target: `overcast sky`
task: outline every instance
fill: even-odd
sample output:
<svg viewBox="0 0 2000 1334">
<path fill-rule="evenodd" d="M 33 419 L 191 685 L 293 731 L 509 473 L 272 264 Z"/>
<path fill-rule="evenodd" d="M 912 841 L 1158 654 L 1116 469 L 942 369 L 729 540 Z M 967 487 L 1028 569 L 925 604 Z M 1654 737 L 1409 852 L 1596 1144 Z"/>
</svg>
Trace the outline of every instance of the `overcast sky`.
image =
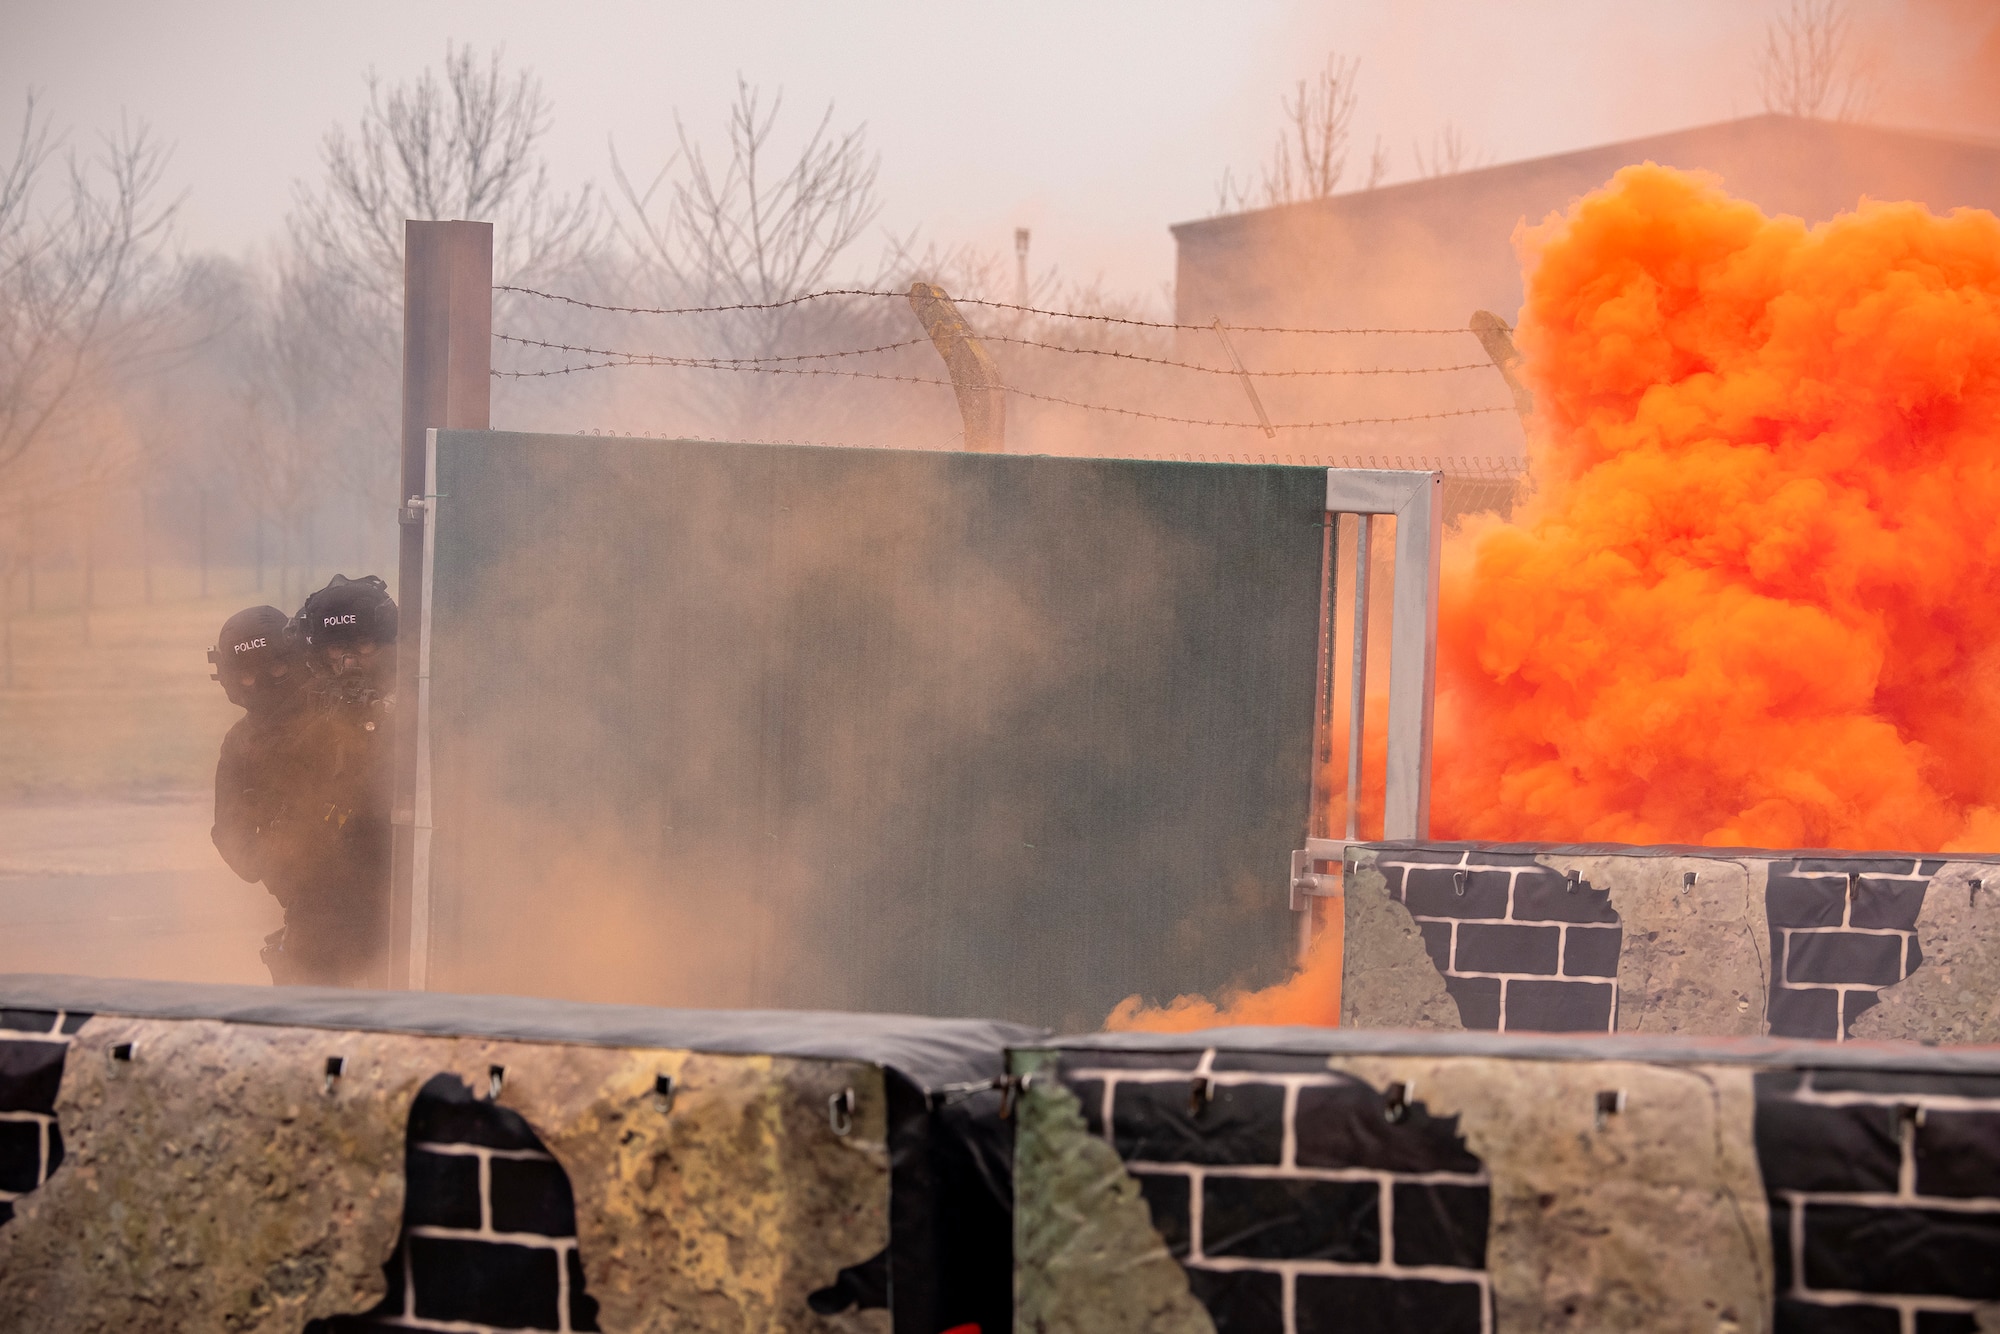
<svg viewBox="0 0 2000 1334">
<path fill-rule="evenodd" d="M 972 4 L 580 2 L 345 0 L 338 4 L 140 0 L 11 0 L 0 26 L 0 124 L 16 124 L 23 94 L 36 87 L 56 119 L 85 135 L 126 115 L 146 119 L 174 146 L 173 181 L 185 194 L 183 233 L 189 246 L 244 252 L 279 235 L 295 181 L 317 174 L 319 140 L 331 124 L 354 124 L 370 68 L 393 83 L 439 61 L 448 40 L 495 46 L 542 76 L 557 117 L 547 145 L 560 178 L 605 179 L 611 140 L 629 166 L 657 164 L 666 154 L 676 107 L 698 133 L 718 134 L 737 75 L 785 94 L 795 126 L 834 103 L 837 124 L 864 122 L 881 160 L 885 227 L 1010 252 L 1014 226 L 1033 228 L 1035 263 L 1130 290 L 1155 290 L 1173 275 L 1168 224 L 1213 212 L 1216 180 L 1225 167 L 1253 168 L 1279 127 L 1279 95 L 1336 51 L 1360 58 L 1360 154 L 1379 132 L 1392 152 L 1393 175 L 1411 173 L 1411 144 L 1452 123 L 1494 161 L 1521 158 L 1759 111 L 1754 57 L 1768 17 L 1788 0 L 1376 0 L 1312 4 L 1248 0 Z M 1915 44 L 1937 40 L 1943 11 L 1977 8 L 1976 0 L 1872 0 L 1876 31 Z"/>
</svg>

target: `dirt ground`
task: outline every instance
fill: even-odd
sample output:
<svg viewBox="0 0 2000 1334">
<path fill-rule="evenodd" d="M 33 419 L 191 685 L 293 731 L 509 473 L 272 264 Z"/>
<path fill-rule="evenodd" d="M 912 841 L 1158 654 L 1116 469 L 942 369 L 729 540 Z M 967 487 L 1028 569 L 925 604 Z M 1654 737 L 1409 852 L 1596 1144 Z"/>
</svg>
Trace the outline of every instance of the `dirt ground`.
<svg viewBox="0 0 2000 1334">
<path fill-rule="evenodd" d="M 259 600 L 245 578 L 216 577 L 210 586 L 231 591 L 202 600 L 163 574 L 150 606 L 107 577 L 108 591 L 132 600 L 84 616 L 75 604 L 12 617 L 10 685 L 0 683 L 0 972 L 56 972 L 198 981 L 268 982 L 256 950 L 282 916 L 262 886 L 243 883 L 227 868 L 209 841 L 214 759 L 222 734 L 240 714 L 210 678 L 205 653 L 226 616 Z"/>
</svg>

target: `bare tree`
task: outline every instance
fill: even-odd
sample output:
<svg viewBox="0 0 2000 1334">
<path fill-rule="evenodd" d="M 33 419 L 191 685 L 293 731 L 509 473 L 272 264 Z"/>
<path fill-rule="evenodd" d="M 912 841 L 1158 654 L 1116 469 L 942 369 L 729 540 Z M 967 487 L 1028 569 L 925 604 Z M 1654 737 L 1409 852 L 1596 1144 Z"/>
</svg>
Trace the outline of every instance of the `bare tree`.
<svg viewBox="0 0 2000 1334">
<path fill-rule="evenodd" d="M 603 212 L 594 190 L 558 191 L 541 152 L 553 112 L 539 80 L 528 70 L 509 70 L 497 49 L 482 59 L 468 47 L 448 45 L 442 66 L 392 87 L 370 73 L 367 100 L 356 126 L 332 128 L 322 142 L 323 175 L 316 183 L 296 186 L 288 249 L 279 262 L 265 351 L 254 362 L 258 374 L 271 378 L 253 397 L 264 449 L 302 450 L 320 458 L 318 478 L 354 495 L 384 525 L 375 535 L 386 554 L 397 478 L 396 423 L 405 220 L 468 219 L 495 224 L 495 276 L 502 284 L 549 285 L 587 268 L 603 240 Z M 254 483 L 266 495 L 290 496 L 296 488 L 267 480 Z M 498 305 L 511 312 L 515 302 L 503 294 Z M 266 474 L 290 477 L 290 464 Z"/>
<path fill-rule="evenodd" d="M 30 96 L 11 160 L 0 175 L 0 475 L 12 473 L 14 490 L 24 485 L 20 473 L 39 447 L 66 433 L 73 436 L 62 460 L 43 459 L 48 485 L 58 475 L 73 481 L 99 459 L 83 419 L 87 390 L 138 363 L 171 294 L 162 262 L 176 205 L 158 198 L 167 155 L 143 125 L 124 125 L 90 157 L 62 149 L 61 138 L 40 118 Z"/>
<path fill-rule="evenodd" d="M 323 393 L 326 381 L 311 363 L 323 352 L 321 342 L 300 317 L 300 308 L 287 302 L 282 289 L 277 300 L 268 301 L 248 340 L 250 356 L 237 398 L 239 476 L 256 503 L 259 514 L 275 520 L 280 599 L 291 596 L 290 577 L 298 555 L 296 542 L 309 528 L 321 486 L 335 469 L 338 454 L 322 449 L 319 431 L 325 419 Z"/>
<path fill-rule="evenodd" d="M 1329 54 L 1324 68 L 1312 77 L 1298 80 L 1291 94 L 1280 99 L 1286 127 L 1280 134 L 1256 184 L 1239 180 L 1227 169 L 1218 184 L 1218 212 L 1236 211 L 1258 205 L 1271 206 L 1332 196 L 1345 174 L 1352 119 L 1357 100 L 1354 84 L 1359 68 L 1358 59 Z M 1375 183 L 1377 164 L 1371 163 L 1371 185 Z"/>
<path fill-rule="evenodd" d="M 1487 152 L 1474 146 L 1454 123 L 1448 122 L 1433 137 L 1428 150 L 1421 144 L 1413 141 L 1411 149 L 1419 178 L 1434 178 L 1452 175 L 1484 165 L 1487 160 Z"/>
<path fill-rule="evenodd" d="M 1792 0 L 1784 13 L 1769 22 L 1758 64 L 1760 87 L 1765 110 L 1778 114 L 1846 120 L 1858 119 L 1865 113 L 1873 91 L 1851 48 L 1852 17 L 1844 0 Z"/>
<path fill-rule="evenodd" d="M 1376 189 L 1389 174 L 1390 152 L 1379 134 L 1371 151 L 1367 178 L 1363 188 L 1369 190 Z"/>
<path fill-rule="evenodd" d="M 572 195 L 555 191 L 538 148 L 550 125 L 551 108 L 538 79 L 525 69 L 508 74 L 497 49 L 482 63 L 468 47 L 447 46 L 442 77 L 427 69 L 415 81 L 386 89 L 371 71 L 367 105 L 355 132 L 336 127 L 323 140 L 324 179 L 317 188 L 298 187 L 291 231 L 301 259 L 393 306 L 400 303 L 404 220 L 469 219 L 496 223 L 496 270 L 505 282 L 530 280 L 564 268 L 588 254 L 599 237 L 601 212 L 588 185 Z"/>
<path fill-rule="evenodd" d="M 708 357 L 762 358 L 869 336 L 885 342 L 892 312 L 846 301 L 782 304 L 832 285 L 870 286 L 890 279 L 911 242 L 894 243 L 871 274 L 857 264 L 856 246 L 882 212 L 877 189 L 878 159 L 867 146 L 865 125 L 837 129 L 830 104 L 796 147 L 780 146 L 782 93 L 768 96 L 739 78 L 721 152 L 712 157 L 676 112 L 676 150 L 642 188 L 612 150 L 612 169 L 620 205 L 614 225 L 647 293 L 664 304 L 761 308 L 726 310 L 670 331 L 683 353 Z M 828 383 L 742 374 L 723 376 L 699 372 L 689 394 L 716 416 L 718 427 L 745 435 L 764 431 L 788 412 L 794 420 L 833 389 Z"/>
<path fill-rule="evenodd" d="M 835 132 L 831 103 L 795 157 L 774 164 L 772 138 L 782 106 L 782 92 L 765 105 L 762 93 L 740 79 L 729 122 L 727 164 L 717 172 L 676 113 L 678 149 L 642 192 L 633 184 L 613 151 L 613 170 L 625 208 L 620 229 L 631 246 L 678 294 L 707 303 L 770 303 L 788 300 L 820 286 L 881 211 L 875 188 L 879 161 L 867 151 L 864 126 Z"/>
</svg>

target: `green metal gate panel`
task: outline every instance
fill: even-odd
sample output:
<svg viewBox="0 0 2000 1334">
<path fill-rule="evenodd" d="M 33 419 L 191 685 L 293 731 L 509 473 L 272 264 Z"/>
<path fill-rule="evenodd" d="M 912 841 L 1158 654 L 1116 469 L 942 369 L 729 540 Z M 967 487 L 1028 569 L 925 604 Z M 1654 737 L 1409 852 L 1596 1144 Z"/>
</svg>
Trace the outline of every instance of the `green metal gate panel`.
<svg viewBox="0 0 2000 1334">
<path fill-rule="evenodd" d="M 1091 1028 L 1119 998 L 1269 982 L 1285 972 L 1293 929 L 1282 880 L 1307 826 L 1325 470 L 472 432 L 439 432 L 432 619 L 432 986 L 684 1004 L 845 1008 L 991 1016 Z"/>
</svg>

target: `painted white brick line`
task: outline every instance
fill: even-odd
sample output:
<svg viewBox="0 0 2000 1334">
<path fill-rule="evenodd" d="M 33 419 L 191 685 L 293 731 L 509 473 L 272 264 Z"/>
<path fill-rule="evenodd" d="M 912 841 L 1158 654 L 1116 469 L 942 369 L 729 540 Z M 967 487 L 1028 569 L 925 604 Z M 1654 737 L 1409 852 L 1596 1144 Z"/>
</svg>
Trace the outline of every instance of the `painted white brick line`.
<svg viewBox="0 0 2000 1334">
<path fill-rule="evenodd" d="M 1800 1087 L 1785 1097 L 1797 1103 L 1837 1108 L 1872 1106 L 1890 1110 L 1896 1114 L 1899 1142 L 1897 1185 L 1895 1191 L 1844 1191 L 1781 1189 L 1771 1192 L 1789 1212 L 1791 1286 L 1784 1295 L 1796 1301 L 1830 1307 L 1857 1306 L 1896 1309 L 1902 1334 L 1916 1334 L 1918 1315 L 1925 1312 L 1971 1314 L 1990 1304 L 1985 1301 L 1930 1294 L 1899 1294 L 1810 1287 L 1806 1271 L 1806 1210 L 1814 1205 L 1905 1210 L 1917 1209 L 1977 1216 L 2000 1216 L 2000 1198 L 1924 1195 L 1917 1190 L 1916 1132 L 1928 1111 L 2000 1113 L 2000 1098 L 1904 1091 L 1825 1091 L 1813 1088 L 1814 1074 L 1807 1072 Z"/>
<path fill-rule="evenodd" d="M 1405 1265 L 1396 1263 L 1394 1194 L 1397 1185 L 1490 1186 L 1490 1176 L 1484 1168 L 1476 1172 L 1399 1172 L 1367 1167 L 1308 1167 L 1297 1164 L 1299 1094 L 1306 1088 L 1352 1088 L 1353 1077 L 1305 1071 L 1214 1070 L 1215 1050 L 1209 1048 L 1192 1068 L 1078 1067 L 1063 1071 L 1068 1082 L 1101 1081 L 1099 1116 L 1102 1139 L 1116 1148 L 1115 1099 L 1120 1084 L 1191 1086 L 1203 1080 L 1211 1090 L 1237 1086 L 1276 1087 L 1283 1089 L 1281 1146 L 1278 1163 L 1224 1165 L 1131 1159 L 1125 1165 L 1136 1176 L 1179 1177 L 1187 1181 L 1188 1252 L 1181 1262 L 1187 1268 L 1223 1273 L 1251 1272 L 1277 1275 L 1281 1282 L 1283 1327 L 1287 1334 L 1297 1331 L 1297 1282 L 1302 1277 L 1359 1277 L 1458 1284 L 1477 1288 L 1483 1334 L 1492 1334 L 1493 1309 L 1488 1271 L 1444 1265 Z M 1204 1185 L 1210 1179 L 1373 1183 L 1377 1188 L 1378 1253 L 1372 1261 L 1216 1256 L 1205 1254 Z"/>
<path fill-rule="evenodd" d="M 1829 927 L 1781 927 L 1785 966 L 1776 983 L 1781 990 L 1835 992 L 1838 1020 L 1833 1040 L 1841 1043 L 1850 1040 L 1846 1031 L 1847 993 L 1860 990 L 1874 995 L 1884 986 L 1858 982 L 1796 982 L 1791 977 L 1793 958 L 1792 942 L 1795 937 L 1830 934 L 1888 936 L 1898 937 L 1901 946 L 1898 981 L 1908 977 L 1911 970 L 1911 951 L 1917 935 L 1913 929 L 1859 927 L 1852 924 L 1852 914 L 1859 894 L 1850 888 L 1841 894 L 1842 910 L 1840 923 Z M 1789 869 L 1782 873 L 1790 879 L 1852 883 L 1857 880 L 1927 885 L 1935 873 L 1925 873 L 1923 860 L 1918 859 L 1909 873 L 1834 870 L 1808 871 Z"/>
<path fill-rule="evenodd" d="M 435 1320 L 408 1315 L 372 1317 L 374 1323 L 387 1327 L 439 1332 L 443 1334 L 524 1334 L 523 1329 L 512 1327 L 497 1327 L 464 1322 Z M 531 1330 L 527 1330 L 525 1334 L 536 1334 Z"/>
<path fill-rule="evenodd" d="M 480 1226 L 475 1229 L 413 1224 L 404 1228 L 404 1236 L 476 1242 L 522 1247 L 553 1252 L 557 1269 L 557 1326 L 544 1334 L 567 1334 L 571 1331 L 569 1255 L 578 1248 L 577 1238 L 499 1231 L 493 1225 L 491 1163 L 496 1159 L 556 1162 L 552 1154 L 532 1149 L 506 1149 L 456 1142 L 416 1141 L 409 1148 L 430 1154 L 477 1158 Z M 378 1317 L 379 1323 L 392 1327 L 469 1334 L 504 1334 L 496 1328 L 472 1323 L 429 1319 L 416 1315 L 417 1279 L 409 1246 L 403 1248 L 403 1310 L 399 1315 Z M 508 1326 L 508 1332 L 538 1329 L 531 1326 Z"/>
<path fill-rule="evenodd" d="M 47 1028 L 19 1029 L 0 1023 L 0 1040 L 13 1041 L 36 1041 L 49 1042 L 67 1046 L 74 1043 L 75 1035 L 62 1031 L 70 1019 L 70 1012 L 59 1010 L 54 1012 L 53 1031 Z"/>
<path fill-rule="evenodd" d="M 57 1117 L 48 1114 L 25 1111 L 0 1112 L 0 1122 L 34 1123 L 38 1126 L 39 1158 L 35 1183 L 37 1187 L 47 1182 L 50 1172 L 51 1138 Z M 0 1023 L 0 1039 L 10 1043 L 23 1042 L 42 1042 L 67 1047 L 74 1044 L 74 1036 L 63 1031 L 69 1019 L 69 1012 L 57 1010 L 51 1028 L 19 1029 Z M 0 1189 L 0 1203 L 11 1203 L 27 1193 Z"/>
<path fill-rule="evenodd" d="M 1465 851 L 1455 863 L 1382 860 L 1379 865 L 1404 870 L 1403 903 L 1408 904 L 1408 877 L 1412 871 L 1447 871 L 1467 874 L 1503 873 L 1508 876 L 1506 911 L 1501 918 L 1474 918 L 1411 913 L 1416 922 L 1449 926 L 1450 941 L 1445 974 L 1452 977 L 1489 979 L 1500 981 L 1499 1020 L 1496 1031 L 1508 1031 L 1508 999 L 1512 983 L 1522 981 L 1542 982 L 1559 981 L 1609 987 L 1610 1014 L 1605 1031 L 1616 1032 L 1618 996 L 1614 978 L 1591 975 L 1575 975 L 1565 972 L 1571 929 L 1584 932 L 1619 932 L 1623 926 L 1613 923 L 1574 923 L 1563 920 L 1517 916 L 1516 892 L 1522 872 L 1543 876 L 1552 873 L 1548 867 L 1474 862 L 1472 849 Z M 1515 925 L 1558 928 L 1556 971 L 1552 972 L 1500 972 L 1461 968 L 1458 958 L 1459 928 L 1463 925 Z"/>
</svg>

